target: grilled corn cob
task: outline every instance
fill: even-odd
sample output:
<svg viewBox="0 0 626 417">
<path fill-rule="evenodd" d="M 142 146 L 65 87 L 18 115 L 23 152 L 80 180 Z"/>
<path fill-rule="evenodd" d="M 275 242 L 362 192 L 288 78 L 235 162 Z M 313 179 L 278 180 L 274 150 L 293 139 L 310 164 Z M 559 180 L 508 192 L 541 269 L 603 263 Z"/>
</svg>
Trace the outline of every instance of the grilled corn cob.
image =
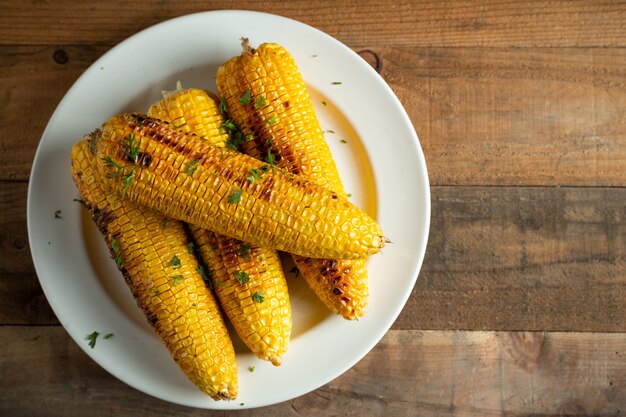
<svg viewBox="0 0 626 417">
<path fill-rule="evenodd" d="M 243 144 L 243 151 L 259 159 L 270 157 L 276 160 L 278 166 L 287 169 L 292 173 L 306 176 L 308 180 L 328 188 L 341 196 L 345 196 L 343 185 L 308 94 L 305 83 L 293 58 L 283 47 L 275 44 L 264 44 L 253 50 L 244 39 L 244 52 L 218 68 L 216 83 L 220 95 L 227 105 L 229 113 L 242 130 L 244 135 L 253 135 L 254 139 Z M 363 310 L 367 302 L 368 292 L 366 260 L 317 259 L 295 256 L 294 261 L 300 272 L 316 295 L 333 311 L 348 319 L 355 319 L 363 315 Z"/>
<path fill-rule="evenodd" d="M 195 385 L 214 399 L 234 399 L 238 392 L 237 371 L 234 350 L 214 297 L 203 281 L 197 260 L 187 250 L 188 239 L 181 223 L 172 220 L 164 226 L 162 217 L 150 210 L 138 206 L 104 190 L 98 182 L 98 172 L 94 169 L 95 158 L 88 148 L 88 141 L 81 141 L 74 146 L 71 153 L 72 174 L 81 195 L 99 229 L 103 234 L 111 252 L 138 304 L 180 368 Z"/>
<path fill-rule="evenodd" d="M 288 347 L 291 333 L 292 321 L 291 308 L 287 285 L 278 254 L 273 250 L 246 243 L 211 232 L 195 226 L 189 226 L 203 261 L 211 272 L 213 288 L 223 310 L 231 322 L 235 331 L 258 358 L 271 361 L 275 365 L 280 365 L 282 358 Z M 224 120 L 214 100 L 206 91 L 197 89 L 188 89 L 171 93 L 148 109 L 148 115 L 168 122 L 182 131 L 205 137 L 217 146 L 223 146 L 229 135 L 221 133 Z"/>
<path fill-rule="evenodd" d="M 193 135 L 185 135 L 170 129 L 168 124 L 144 115 L 116 115 L 104 123 L 102 130 L 92 132 L 90 142 L 98 161 L 98 166 L 106 180 L 107 188 L 130 200 L 155 210 L 164 215 L 231 237 L 259 245 L 311 257 L 361 258 L 379 251 L 385 242 L 381 229 L 367 214 L 336 194 L 298 177 L 234 151 L 215 147 Z"/>
<path fill-rule="evenodd" d="M 207 230 L 190 226 L 203 261 L 212 268 L 213 287 L 223 309 L 240 337 L 259 358 L 270 361 L 275 365 L 280 365 L 284 354 L 288 348 L 291 331 L 291 308 L 286 280 L 283 273 L 280 260 L 276 252 L 221 236 Z"/>
</svg>

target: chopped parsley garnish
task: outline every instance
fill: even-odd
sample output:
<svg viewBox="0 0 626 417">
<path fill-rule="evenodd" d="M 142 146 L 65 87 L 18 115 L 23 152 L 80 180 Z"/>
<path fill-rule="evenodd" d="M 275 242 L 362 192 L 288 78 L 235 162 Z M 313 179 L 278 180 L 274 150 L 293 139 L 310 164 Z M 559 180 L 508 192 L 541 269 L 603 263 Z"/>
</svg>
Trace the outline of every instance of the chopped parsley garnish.
<svg viewBox="0 0 626 417">
<path fill-rule="evenodd" d="M 245 140 L 243 134 L 238 130 L 234 130 L 236 131 L 231 131 L 229 139 L 226 142 L 227 147 L 233 150 L 237 151 L 239 148 L 239 146 L 245 143 Z"/>
<path fill-rule="evenodd" d="M 74 202 L 78 202 L 79 203 L 85 207 L 87 207 L 87 205 L 84 200 L 80 199 L 73 199 Z"/>
<path fill-rule="evenodd" d="M 219 114 L 225 114 L 227 111 L 227 104 L 225 98 L 222 96 L 220 96 L 220 102 L 218 106 L 218 110 Z"/>
<path fill-rule="evenodd" d="M 333 134 L 336 133 L 334 131 L 329 129 L 330 130 L 326 130 L 325 132 Z"/>
<path fill-rule="evenodd" d="M 106 167 L 110 169 L 112 168 L 114 172 L 109 172 L 106 174 L 107 178 L 115 178 L 121 175 L 123 185 L 122 190 L 126 190 L 130 185 L 134 177 L 136 168 L 141 168 L 137 165 L 125 165 L 123 166 L 114 161 L 112 158 L 107 156 L 102 158 L 104 162 Z M 131 171 L 126 173 L 126 169 L 130 167 Z M 124 152 L 129 155 L 127 150 Z M 136 155 L 135 158 L 139 158 Z M 132 156 L 130 154 L 129 158 Z"/>
<path fill-rule="evenodd" d="M 251 92 L 249 88 L 248 88 L 244 94 L 244 95 L 239 98 L 239 103 L 243 105 L 246 105 L 250 103 L 251 101 Z"/>
<path fill-rule="evenodd" d="M 251 175 L 246 178 L 250 183 L 255 183 L 258 179 L 262 179 L 264 170 L 252 168 L 249 171 Z"/>
<path fill-rule="evenodd" d="M 298 278 L 300 276 L 300 272 L 298 268 L 295 266 L 292 268 L 291 268 L 289 272 L 293 274 L 294 274 L 294 278 Z"/>
<path fill-rule="evenodd" d="M 185 278 L 184 276 L 179 274 L 171 277 L 173 282 L 174 287 L 175 286 L 179 284 L 178 283 L 182 282 Z"/>
<path fill-rule="evenodd" d="M 254 293 L 252 297 L 255 302 L 260 303 L 264 302 L 264 296 L 260 291 L 259 293 L 258 291 Z"/>
<path fill-rule="evenodd" d="M 94 346 L 95 348 L 96 340 L 100 334 L 99 332 L 95 331 L 93 332 L 85 337 L 86 338 L 84 339 L 89 341 L 89 345 L 93 350 Z"/>
<path fill-rule="evenodd" d="M 243 190 L 233 190 L 229 196 L 228 197 L 227 203 L 230 204 L 237 204 L 241 201 L 242 191 Z"/>
<path fill-rule="evenodd" d="M 58 210 L 56 210 L 54 214 L 55 219 L 62 219 L 61 213 L 62 213 L 60 209 Z"/>
<path fill-rule="evenodd" d="M 317 57 L 319 56 L 317 54 L 314 54 L 310 56 L 314 58 Z"/>
<path fill-rule="evenodd" d="M 322 101 L 322 104 L 325 106 L 327 106 L 327 102 L 326 101 Z"/>
<path fill-rule="evenodd" d="M 243 243 L 239 249 L 239 254 L 246 260 L 250 258 L 250 251 L 251 247 L 249 243 Z"/>
<path fill-rule="evenodd" d="M 140 141 L 137 141 L 135 135 L 131 133 L 124 139 L 122 139 L 120 143 L 125 147 L 124 153 L 132 162 L 137 163 L 139 158 Z"/>
<path fill-rule="evenodd" d="M 166 229 L 168 224 L 169 218 L 167 217 L 163 217 L 161 221 L 161 227 L 164 231 Z"/>
<path fill-rule="evenodd" d="M 270 137 L 266 139 L 266 142 L 267 146 L 271 147 L 274 141 L 274 137 Z"/>
<path fill-rule="evenodd" d="M 211 289 L 212 287 L 212 279 L 211 281 L 212 276 L 212 272 L 206 269 L 203 265 L 199 265 L 196 269 L 196 271 L 202 278 L 207 284 Z"/>
<path fill-rule="evenodd" d="M 250 279 L 249 275 L 245 272 L 244 271 L 240 271 L 235 274 L 235 277 L 240 284 L 242 284 L 247 283 Z"/>
<path fill-rule="evenodd" d="M 259 96 L 256 101 L 255 105 L 255 109 L 258 109 L 265 105 L 266 100 L 264 96 Z"/>
<path fill-rule="evenodd" d="M 246 139 L 247 142 L 250 142 L 254 140 L 254 136 L 253 134 L 249 134 Z"/>
<path fill-rule="evenodd" d="M 268 153 L 264 161 L 270 165 L 275 165 L 276 163 L 275 155 L 273 154 L 271 150 L 268 150 Z"/>
<path fill-rule="evenodd" d="M 181 261 L 175 254 L 174 257 L 171 259 L 170 264 L 173 269 L 178 269 L 182 266 Z"/>
<path fill-rule="evenodd" d="M 177 129 L 179 127 L 176 121 L 173 121 L 172 124 L 173 128 Z"/>
<path fill-rule="evenodd" d="M 341 139 L 340 142 L 344 144 L 347 144 L 347 141 L 345 139 Z"/>
<path fill-rule="evenodd" d="M 114 255 L 114 259 L 118 268 L 122 268 L 122 262 L 118 239 L 114 238 L 113 238 L 111 243 L 111 247 L 113 251 Z"/>
<path fill-rule="evenodd" d="M 193 161 L 187 163 L 187 169 L 183 172 L 186 174 L 191 174 L 196 171 L 197 165 L 200 161 L 200 159 L 197 159 Z"/>
<path fill-rule="evenodd" d="M 341 82 L 335 81 L 330 84 L 334 85 L 339 85 L 343 83 Z"/>
<path fill-rule="evenodd" d="M 105 340 L 107 340 L 113 337 L 114 336 L 113 333 L 109 333 L 103 336 L 104 341 Z"/>
<path fill-rule="evenodd" d="M 277 117 L 274 115 L 272 115 L 267 121 L 266 123 L 268 126 L 274 124 L 276 124 L 278 121 Z"/>
<path fill-rule="evenodd" d="M 249 366 L 248 369 L 250 372 L 254 372 L 255 366 Z"/>
<path fill-rule="evenodd" d="M 349 194 L 345 194 L 347 195 L 345 196 L 349 198 L 353 196 L 352 195 L 351 193 L 347 193 Z"/>
<path fill-rule="evenodd" d="M 226 132 L 232 131 L 234 130 L 238 130 L 237 126 L 236 125 L 231 119 L 226 119 L 222 124 L 221 128 Z"/>
<path fill-rule="evenodd" d="M 189 254 L 192 254 L 194 252 L 195 246 L 194 242 L 189 242 L 187 245 L 187 249 Z"/>
</svg>

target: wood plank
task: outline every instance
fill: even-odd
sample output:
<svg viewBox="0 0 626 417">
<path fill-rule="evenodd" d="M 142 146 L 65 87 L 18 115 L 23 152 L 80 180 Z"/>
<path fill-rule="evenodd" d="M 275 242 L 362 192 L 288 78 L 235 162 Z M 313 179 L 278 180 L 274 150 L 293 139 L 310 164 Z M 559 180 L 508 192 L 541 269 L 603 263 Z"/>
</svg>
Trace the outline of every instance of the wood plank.
<svg viewBox="0 0 626 417">
<path fill-rule="evenodd" d="M 383 76 L 405 105 L 417 132 L 427 160 L 431 183 L 437 185 L 579 185 L 626 186 L 626 172 L 623 168 L 626 152 L 626 50 L 582 49 L 491 49 L 475 48 L 459 49 L 383 48 L 380 52 L 383 59 Z"/>
<path fill-rule="evenodd" d="M 423 268 L 411 298 L 395 325 L 396 329 L 539 330 L 582 331 L 626 331 L 626 206 L 626 189 L 612 188 L 599 189 L 561 188 L 433 187 L 432 192 L 432 215 L 430 237 Z"/>
<path fill-rule="evenodd" d="M 366 357 L 346 373 L 312 393 L 274 406 L 237 412 L 242 416 L 304 416 L 331 415 L 362 416 L 365 409 L 368 416 L 444 416 L 599 415 L 621 415 L 626 409 L 626 334 L 423 331 L 390 331 Z M 0 328 L 0 368 L 4 377 L 0 381 L 0 414 L 15 416 L 84 416 L 87 409 L 90 416 L 162 416 L 231 415 L 227 412 L 196 410 L 167 403 L 142 394 L 114 378 L 87 357 L 60 327 L 19 327 L 5 326 Z"/>
<path fill-rule="evenodd" d="M 36 2 L 28 3 L 5 1 L 1 3 L 3 12 L 0 16 L 0 41 L 4 44 L 115 44 L 142 29 L 170 18 L 200 11 L 236 8 L 274 13 L 302 21 L 330 34 L 353 47 L 369 45 L 470 46 L 624 46 L 626 41 L 626 6 L 623 2 L 609 1 L 548 1 L 522 2 L 503 0 L 487 2 L 471 1 L 440 2 L 433 0 L 416 2 L 408 0 L 389 2 L 380 1 L 338 2 L 332 0 L 310 1 L 240 1 L 235 5 L 228 1 L 205 1 L 165 2 L 154 0 L 138 3 L 118 1 L 104 2 L 82 1 Z"/>
<path fill-rule="evenodd" d="M 420 138 L 427 160 L 431 183 L 435 185 L 529 185 L 626 186 L 626 171 L 622 166 L 626 156 L 626 49 L 519 49 L 371 47 L 382 63 L 382 74 L 405 106 Z M 105 47 L 6 47 L 0 47 L 0 89 L 5 95 L 5 110 L 0 114 L 0 156 L 0 179 L 27 179 L 36 147 L 49 117 L 66 90 L 85 68 L 105 51 Z M 67 59 L 65 64 L 57 64 L 52 57 L 61 50 Z M 14 140 L 15 132 L 20 132 L 20 140 Z"/>
<path fill-rule="evenodd" d="M 0 46 L 0 98 L 3 104 L 3 110 L 0 115 L 0 180 L 24 180 L 28 179 L 36 148 L 47 123 L 57 105 L 71 85 L 85 69 L 108 49 L 103 47 L 97 48 L 88 46 L 59 48 L 50 46 Z M 55 62 L 55 55 L 60 63 Z M 65 57 L 59 61 L 60 55 Z"/>
<path fill-rule="evenodd" d="M 395 329 L 539 330 L 626 332 L 626 227 L 626 189 L 612 188 L 433 187 L 431 233 L 425 261 L 415 289 L 404 310 L 394 325 Z M 22 196 L 26 189 L 25 184 L 0 181 L 0 207 L 7 214 L 0 223 L 0 324 L 48 324 L 58 322 L 45 301 L 33 269 L 28 248 L 14 245 L 27 238 Z"/>
</svg>

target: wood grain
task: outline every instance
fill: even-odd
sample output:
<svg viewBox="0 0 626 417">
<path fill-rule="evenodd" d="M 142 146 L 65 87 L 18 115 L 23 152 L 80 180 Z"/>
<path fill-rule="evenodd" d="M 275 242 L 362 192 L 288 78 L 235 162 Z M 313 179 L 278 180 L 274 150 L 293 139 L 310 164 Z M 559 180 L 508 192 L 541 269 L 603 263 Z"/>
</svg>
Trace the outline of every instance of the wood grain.
<svg viewBox="0 0 626 417">
<path fill-rule="evenodd" d="M 103 2 L 20 2 L 4 1 L 0 3 L 3 12 L 0 16 L 0 42 L 6 44 L 115 44 L 140 30 L 169 18 L 200 11 L 236 8 L 274 13 L 301 21 L 326 32 L 352 47 L 371 45 L 456 46 L 513 46 L 518 47 L 541 46 L 625 46 L 626 4 L 616 1 L 546 1 L 524 2 L 505 0 L 487 2 L 473 1 L 396 1 L 391 4 L 375 0 L 338 2 L 333 0 L 309 1 L 238 1 L 236 5 L 229 1 L 200 1 L 166 2 L 155 0 L 131 3 L 119 1 Z M 242 27 L 242 36 L 247 35 Z"/>
<path fill-rule="evenodd" d="M 238 416 L 255 416 L 294 417 L 328 415 L 330 410 L 340 410 L 342 416 L 448 416 L 466 417 L 541 415 L 575 415 L 616 416 L 626 411 L 626 336 L 621 334 L 491 332 L 423 331 L 390 331 L 364 359 L 343 375 L 312 393 L 271 407 L 236 412 Z M 136 391 L 114 378 L 88 358 L 59 326 L 41 328 L 0 326 L 0 342 L 5 348 L 0 351 L 0 414 L 15 417 L 61 415 L 68 417 L 85 415 L 86 409 L 92 417 L 148 415 L 153 416 L 227 416 L 230 412 L 197 410 L 166 403 Z M 240 401 L 245 403 L 246 392 L 240 392 Z"/>
<path fill-rule="evenodd" d="M 425 260 L 416 287 L 393 329 L 453 329 L 486 330 L 626 331 L 626 238 L 626 188 L 433 187 L 431 232 Z M 53 324 L 57 322 L 38 287 L 27 248 L 21 246 L 26 230 L 23 208 L 17 205 L 0 225 L 0 230 L 13 230 L 0 238 L 2 244 L 0 290 L 0 324 Z M 25 184 L 0 181 L 0 201 L 7 201 L 6 208 L 14 204 L 15 196 L 25 192 Z"/>
<path fill-rule="evenodd" d="M 502 49 L 452 48 L 368 47 L 382 62 L 382 74 L 403 103 L 416 129 L 425 153 L 432 185 L 531 185 L 622 186 L 626 184 L 626 171 L 622 168 L 626 155 L 626 49 L 604 48 Z M 32 159 L 44 127 L 54 108 L 71 84 L 83 70 L 105 52 L 105 47 L 59 47 L 0 46 L 0 90 L 5 97 L 5 111 L 0 112 L 0 135 L 11 139 L 20 131 L 19 140 L 0 140 L 0 179 L 23 180 L 28 178 Z M 54 56 L 61 52 L 67 58 L 66 64 L 55 63 Z"/>
</svg>

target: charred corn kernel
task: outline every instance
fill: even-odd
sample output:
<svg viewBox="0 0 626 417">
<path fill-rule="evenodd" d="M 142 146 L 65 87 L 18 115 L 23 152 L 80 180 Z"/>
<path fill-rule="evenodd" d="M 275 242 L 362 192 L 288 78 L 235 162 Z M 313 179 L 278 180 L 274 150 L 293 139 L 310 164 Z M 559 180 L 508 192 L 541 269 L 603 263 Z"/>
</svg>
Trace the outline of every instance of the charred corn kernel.
<svg viewBox="0 0 626 417">
<path fill-rule="evenodd" d="M 172 130 L 168 124 L 144 115 L 116 115 L 90 135 L 91 145 L 107 188 L 130 200 L 168 216 L 227 236 L 254 244 L 310 257 L 351 259 L 362 258 L 379 251 L 385 242 L 381 229 L 367 214 L 336 194 L 311 182 L 229 149 L 215 147 L 193 135 L 188 135 Z M 320 225 L 328 228 L 325 234 L 316 230 Z M 250 181 L 249 177 L 255 174 L 260 180 Z M 305 217 L 307 221 L 295 222 L 298 217 Z"/>
<path fill-rule="evenodd" d="M 251 49 L 244 39 L 244 51 L 241 55 L 231 59 L 218 69 L 216 81 L 219 93 L 226 102 L 230 115 L 245 135 L 253 135 L 255 140 L 246 142 L 242 147 L 245 152 L 259 159 L 266 159 L 269 154 L 276 160 L 278 166 L 288 169 L 291 173 L 304 175 L 310 180 L 335 192 L 342 197 L 346 195 L 338 172 L 318 121 L 303 79 L 294 59 L 285 48 L 275 44 L 263 44 L 256 49 Z M 356 319 L 363 315 L 363 310 L 367 302 L 368 292 L 366 260 L 313 259 L 294 255 L 294 262 L 310 287 L 329 309 L 348 319 Z"/>
<path fill-rule="evenodd" d="M 239 336 L 259 359 L 271 361 L 275 365 L 280 365 L 289 344 L 292 324 L 292 316 L 287 285 L 278 254 L 274 251 L 221 236 L 195 226 L 191 226 L 191 231 L 203 260 L 211 272 L 213 288 L 225 313 Z"/>
<path fill-rule="evenodd" d="M 216 301 L 200 275 L 198 261 L 187 249 L 189 239 L 181 223 L 171 220 L 164 226 L 163 217 L 150 210 L 121 199 L 100 186 L 94 156 L 89 149 L 87 141 L 81 141 L 74 146 L 71 153 L 72 174 L 81 195 L 99 229 L 103 234 L 111 252 L 138 304 L 180 368 L 195 385 L 214 399 L 235 399 L 238 391 L 237 370 L 234 350 Z"/>
<path fill-rule="evenodd" d="M 174 91 L 168 94 L 161 100 L 151 106 L 148 111 L 149 116 L 169 123 L 173 128 L 186 133 L 191 133 L 209 141 L 213 145 L 223 147 L 229 139 L 228 134 L 223 127 L 224 118 L 220 112 L 214 98 L 205 90 L 191 88 L 183 90 Z"/>
<path fill-rule="evenodd" d="M 286 281 L 280 260 L 276 251 L 223 236 L 195 226 L 189 226 L 198 251 L 210 272 L 214 291 L 224 311 L 237 333 L 255 355 L 261 359 L 271 361 L 275 366 L 280 364 L 289 344 L 292 324 L 291 306 Z M 224 145 L 229 136 L 221 133 L 224 120 L 213 97 L 209 96 L 204 90 L 190 89 L 174 92 L 149 108 L 148 114 L 167 122 L 183 131 L 207 138 L 215 145 Z M 242 283 L 236 279 L 237 274 L 248 277 L 249 281 Z"/>
</svg>

